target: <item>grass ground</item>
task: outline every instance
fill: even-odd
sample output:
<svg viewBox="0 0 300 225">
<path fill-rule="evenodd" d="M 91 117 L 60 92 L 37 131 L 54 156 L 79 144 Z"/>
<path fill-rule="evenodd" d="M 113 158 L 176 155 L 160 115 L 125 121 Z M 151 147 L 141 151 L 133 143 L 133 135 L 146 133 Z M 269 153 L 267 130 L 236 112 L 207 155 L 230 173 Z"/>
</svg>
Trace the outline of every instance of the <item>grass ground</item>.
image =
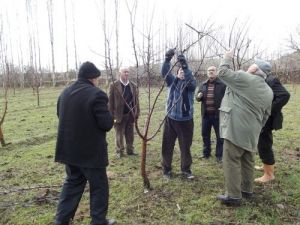
<svg viewBox="0 0 300 225">
<path fill-rule="evenodd" d="M 179 176 L 180 166 L 179 150 L 176 144 L 173 165 L 176 176 L 168 182 L 162 178 L 160 164 L 161 133 L 148 145 L 147 168 L 153 190 L 147 193 L 143 192 L 142 181 L 139 170 L 140 166 L 140 157 L 126 157 L 119 159 L 114 158 L 114 131 L 109 132 L 108 136 L 110 159 L 110 165 L 108 169 L 110 188 L 110 201 L 108 217 L 115 218 L 120 225 L 154 225 L 239 224 L 243 225 L 250 224 L 279 224 L 300 224 L 300 108 L 299 104 L 300 96 L 300 86 L 286 86 L 292 95 L 290 101 L 284 109 L 284 129 L 274 133 L 274 144 L 276 159 L 276 181 L 268 185 L 255 185 L 255 198 L 251 201 L 243 203 L 242 207 L 236 209 L 225 207 L 215 200 L 216 195 L 224 192 L 224 181 L 222 167 L 213 157 L 208 160 L 199 159 L 202 143 L 200 131 L 200 105 L 195 101 L 195 123 L 194 138 L 192 148 L 193 164 L 192 169 L 197 178 L 193 181 L 186 181 Z M 56 100 L 62 89 L 47 88 L 41 90 L 41 107 L 36 107 L 36 98 L 30 89 L 22 90 L 17 90 L 15 96 L 10 91 L 9 98 L 8 112 L 3 128 L 6 141 L 13 143 L 0 149 L 0 225 L 47 225 L 53 223 L 59 191 L 64 179 L 65 175 L 63 166 L 53 162 L 56 137 L 57 122 L 56 113 Z M 76 214 L 74 224 L 89 224 L 89 197 L 87 188 Z M 151 126 L 155 128 L 164 114 L 164 95 L 159 101 L 155 116 Z M 146 108 L 146 94 L 141 95 L 142 109 Z M 137 137 L 135 142 L 137 153 L 141 149 L 140 141 Z M 255 176 L 260 176 L 262 172 L 256 172 Z M 143 124 L 143 116 L 138 123 Z M 257 155 L 256 162 L 260 162 Z M 145 114 L 146 110 L 141 113 Z"/>
</svg>

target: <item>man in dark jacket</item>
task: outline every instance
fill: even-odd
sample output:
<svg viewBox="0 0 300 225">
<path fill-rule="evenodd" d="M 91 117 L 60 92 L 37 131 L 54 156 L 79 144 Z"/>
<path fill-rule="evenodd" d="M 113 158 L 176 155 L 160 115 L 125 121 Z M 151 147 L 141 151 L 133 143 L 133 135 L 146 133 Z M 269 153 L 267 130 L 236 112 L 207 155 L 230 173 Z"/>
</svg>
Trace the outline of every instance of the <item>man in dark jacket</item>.
<svg viewBox="0 0 300 225">
<path fill-rule="evenodd" d="M 113 127 L 113 120 L 107 106 L 108 102 L 108 97 L 103 91 L 96 87 L 100 73 L 93 63 L 85 62 L 80 67 L 77 81 L 65 89 L 59 97 L 57 105 L 57 114 L 59 119 L 57 143 L 56 148 L 55 161 L 65 164 L 67 175 L 63 186 L 58 205 L 55 221 L 55 225 L 67 225 L 71 223 L 85 188 L 87 181 L 89 182 L 90 192 L 90 213 L 92 220 L 91 225 L 100 225 L 115 224 L 115 220 L 107 220 L 106 216 L 108 208 L 108 199 L 109 195 L 108 186 L 108 180 L 106 172 L 106 168 L 108 164 L 108 154 L 107 150 L 106 133 Z"/>
<path fill-rule="evenodd" d="M 274 172 L 274 166 L 275 162 L 274 155 L 272 147 L 273 143 L 273 139 L 272 130 L 278 130 L 282 128 L 283 116 L 281 111 L 284 105 L 286 105 L 289 100 L 290 96 L 289 92 L 288 92 L 276 77 L 270 74 L 271 70 L 271 64 L 267 62 L 260 60 L 256 60 L 255 63 L 260 69 L 268 75 L 266 79 L 267 84 L 270 86 L 273 92 L 274 96 L 272 103 L 272 107 L 271 114 L 261 132 L 259 138 L 258 145 L 258 149 L 259 155 L 263 163 L 263 167 L 264 175 L 261 177 L 255 179 L 255 182 L 261 183 L 265 183 L 271 181 L 275 179 Z"/>
<path fill-rule="evenodd" d="M 171 177 L 172 167 L 172 161 L 175 142 L 177 138 L 179 143 L 181 156 L 181 170 L 184 177 L 188 179 L 193 179 L 194 177 L 191 170 L 192 159 L 190 149 L 192 143 L 194 126 L 193 117 L 193 112 L 194 94 L 196 86 L 196 82 L 194 77 L 189 69 L 184 55 L 180 55 L 177 57 L 180 67 L 176 75 L 170 73 L 171 64 L 171 60 L 175 53 L 175 49 L 170 49 L 166 54 L 165 60 L 162 67 L 161 74 L 165 80 L 168 88 L 168 96 L 166 106 L 166 110 L 167 116 L 164 125 L 162 145 L 162 164 L 164 177 L 168 179 Z"/>
<path fill-rule="evenodd" d="M 202 130 L 203 146 L 203 153 L 202 158 L 208 159 L 211 155 L 211 128 L 213 127 L 215 132 L 216 138 L 216 154 L 217 162 L 222 162 L 223 146 L 223 141 L 220 137 L 219 126 L 219 110 L 225 91 L 226 87 L 224 83 L 217 77 L 217 70 L 215 66 L 210 66 L 207 71 L 207 75 L 209 79 L 208 79 L 201 84 L 196 95 L 196 99 L 199 103 L 201 101 Z"/>
</svg>

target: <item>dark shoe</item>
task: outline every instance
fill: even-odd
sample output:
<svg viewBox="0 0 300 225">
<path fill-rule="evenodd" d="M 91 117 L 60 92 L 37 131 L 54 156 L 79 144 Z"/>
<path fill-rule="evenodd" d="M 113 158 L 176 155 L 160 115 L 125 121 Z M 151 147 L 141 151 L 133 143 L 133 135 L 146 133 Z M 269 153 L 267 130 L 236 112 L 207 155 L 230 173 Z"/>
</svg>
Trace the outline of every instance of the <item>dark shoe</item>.
<svg viewBox="0 0 300 225">
<path fill-rule="evenodd" d="M 163 177 L 166 179 L 171 179 L 172 173 L 171 171 L 163 171 Z"/>
<path fill-rule="evenodd" d="M 236 198 L 232 198 L 228 196 L 224 195 L 221 195 L 217 196 L 217 198 L 220 202 L 221 200 L 221 203 L 226 205 L 227 206 L 232 206 L 237 207 L 241 205 L 241 199 Z"/>
<path fill-rule="evenodd" d="M 242 198 L 249 199 L 251 199 L 253 197 L 253 193 L 247 192 L 243 192 L 242 190 L 241 194 L 242 192 Z"/>
<path fill-rule="evenodd" d="M 200 159 L 209 159 L 211 157 L 208 155 L 202 155 L 201 154 Z"/>
<path fill-rule="evenodd" d="M 112 219 L 107 219 L 107 221 L 106 225 L 116 225 L 117 224 L 116 220 Z"/>
<path fill-rule="evenodd" d="M 222 163 L 222 157 L 217 157 L 216 159 L 217 163 Z"/>
<path fill-rule="evenodd" d="M 195 177 L 190 170 L 188 171 L 186 171 L 182 172 L 183 177 L 189 180 L 191 180 L 195 178 Z"/>
<path fill-rule="evenodd" d="M 138 154 L 134 152 L 128 152 L 127 155 L 130 156 L 138 156 Z"/>
</svg>

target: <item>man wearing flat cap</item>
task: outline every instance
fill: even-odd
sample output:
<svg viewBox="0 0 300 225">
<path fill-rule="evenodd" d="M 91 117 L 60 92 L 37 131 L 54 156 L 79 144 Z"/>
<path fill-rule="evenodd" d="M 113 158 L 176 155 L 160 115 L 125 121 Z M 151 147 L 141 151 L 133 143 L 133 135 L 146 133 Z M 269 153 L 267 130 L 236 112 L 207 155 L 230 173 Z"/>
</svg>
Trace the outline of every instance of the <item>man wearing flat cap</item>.
<svg viewBox="0 0 300 225">
<path fill-rule="evenodd" d="M 224 58 L 219 67 L 218 76 L 221 81 L 227 86 L 220 108 L 220 137 L 224 138 L 223 155 L 223 165 L 225 180 L 225 186 L 226 190 L 225 194 L 217 196 L 217 199 L 227 206 L 240 206 L 242 198 L 251 198 L 253 191 L 254 157 L 257 146 L 260 131 L 267 120 L 271 112 L 271 105 L 273 97 L 272 91 L 265 81 L 267 75 L 259 69 L 257 65 L 251 65 L 246 72 L 242 71 L 234 71 L 229 68 L 233 57 L 233 51 L 225 53 Z"/>
<path fill-rule="evenodd" d="M 273 139 L 272 130 L 278 130 L 282 128 L 283 116 L 281 111 L 284 105 L 286 105 L 289 100 L 290 96 L 289 92 L 285 88 L 275 76 L 271 75 L 271 63 L 258 59 L 255 62 L 259 69 L 263 71 L 267 75 L 266 79 L 266 83 L 270 86 L 273 92 L 274 96 L 272 103 L 272 107 L 271 114 L 261 132 L 259 137 L 258 146 L 258 150 L 261 161 L 262 159 L 263 166 L 262 168 L 264 172 L 263 176 L 255 179 L 255 182 L 261 183 L 265 183 L 271 181 L 275 179 L 274 170 L 275 159 L 274 158 L 274 153 L 272 147 L 273 143 Z"/>
<path fill-rule="evenodd" d="M 74 216 L 87 182 L 89 182 L 90 200 L 90 213 L 92 220 L 91 225 L 110 225 L 115 224 L 115 221 L 106 219 L 106 215 L 108 210 L 108 199 L 109 195 L 108 180 L 106 172 L 106 168 L 108 165 L 108 155 L 106 137 L 106 133 L 113 127 L 113 120 L 108 108 L 108 98 L 106 94 L 96 86 L 101 73 L 93 63 L 89 62 L 85 62 L 80 67 L 77 81 L 65 89 L 58 98 L 57 109 L 57 115 L 59 119 L 58 132 L 55 156 L 55 161 L 65 164 L 66 174 L 66 178 L 62 188 L 55 219 L 55 225 L 69 225 Z"/>
</svg>

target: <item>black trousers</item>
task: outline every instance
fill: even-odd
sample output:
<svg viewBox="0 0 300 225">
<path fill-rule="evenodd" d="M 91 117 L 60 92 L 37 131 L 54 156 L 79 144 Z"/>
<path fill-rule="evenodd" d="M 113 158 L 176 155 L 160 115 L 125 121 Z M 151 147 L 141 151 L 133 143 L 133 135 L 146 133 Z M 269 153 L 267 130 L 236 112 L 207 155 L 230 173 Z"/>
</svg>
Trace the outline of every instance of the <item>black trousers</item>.
<svg viewBox="0 0 300 225">
<path fill-rule="evenodd" d="M 272 129 L 265 127 L 264 127 L 261 132 L 259 137 L 258 144 L 258 150 L 260 158 L 264 164 L 270 165 L 274 165 L 275 164 L 274 153 L 272 148 L 273 142 L 273 140 Z"/>
<path fill-rule="evenodd" d="M 190 148 L 192 143 L 193 136 L 194 124 L 193 119 L 186 121 L 178 121 L 171 119 L 167 117 L 164 124 L 163 136 L 162 145 L 162 166 L 165 171 L 171 171 L 172 167 L 172 161 L 174 149 L 176 138 L 178 138 L 181 156 L 181 171 L 185 172 L 189 172 L 192 162 L 192 160 Z"/>
<path fill-rule="evenodd" d="M 70 165 L 66 165 L 66 172 L 67 176 L 63 185 L 58 205 L 57 210 L 55 221 L 55 225 L 69 225 L 70 221 L 74 216 L 79 203 L 85 188 L 87 181 L 89 182 L 90 190 L 90 213 L 92 220 L 91 225 L 102 225 L 106 224 L 106 217 L 108 209 L 108 201 L 109 193 L 108 180 L 106 172 L 106 168 L 84 168 Z"/>
<path fill-rule="evenodd" d="M 222 158 L 223 152 L 223 140 L 224 139 L 220 138 L 219 125 L 219 116 L 213 115 L 204 115 L 202 118 L 202 129 L 203 149 L 203 155 L 207 157 L 211 156 L 211 128 L 213 127 L 215 132 L 216 138 L 216 151 L 215 156 L 218 158 Z"/>
</svg>

